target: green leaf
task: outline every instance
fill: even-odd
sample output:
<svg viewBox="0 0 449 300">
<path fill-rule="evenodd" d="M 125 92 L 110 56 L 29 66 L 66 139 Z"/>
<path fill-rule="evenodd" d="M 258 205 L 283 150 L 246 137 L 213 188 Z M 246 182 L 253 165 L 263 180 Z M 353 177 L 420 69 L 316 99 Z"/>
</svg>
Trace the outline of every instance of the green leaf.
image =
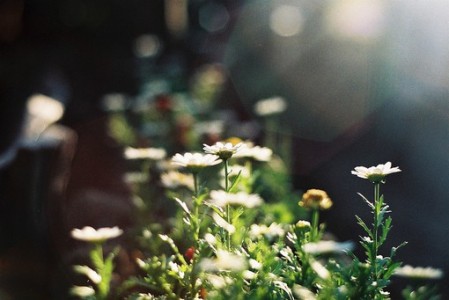
<svg viewBox="0 0 449 300">
<path fill-rule="evenodd" d="M 370 202 L 367 198 L 360 193 L 357 194 L 367 203 L 369 207 L 373 210 L 375 209 L 374 204 Z"/>
<path fill-rule="evenodd" d="M 404 246 L 408 244 L 408 242 L 404 241 L 404 242 L 400 244 L 400 245 L 396 247 L 392 247 L 390 255 L 391 259 L 392 258 L 394 257 L 398 249 L 399 249 Z"/>
<path fill-rule="evenodd" d="M 235 178 L 231 181 L 231 185 L 228 190 L 229 192 L 233 192 L 241 178 L 241 171 L 240 171 Z"/>
<path fill-rule="evenodd" d="M 379 240 L 379 246 L 383 244 L 387 238 L 388 234 L 391 229 L 392 218 L 390 217 L 388 217 L 385 221 L 385 222 L 382 227 L 382 234 Z"/>
<path fill-rule="evenodd" d="M 360 217 L 356 215 L 357 222 L 364 230 L 369 236 L 372 240 L 373 239 L 373 235 L 371 231 L 366 224 Z"/>
</svg>

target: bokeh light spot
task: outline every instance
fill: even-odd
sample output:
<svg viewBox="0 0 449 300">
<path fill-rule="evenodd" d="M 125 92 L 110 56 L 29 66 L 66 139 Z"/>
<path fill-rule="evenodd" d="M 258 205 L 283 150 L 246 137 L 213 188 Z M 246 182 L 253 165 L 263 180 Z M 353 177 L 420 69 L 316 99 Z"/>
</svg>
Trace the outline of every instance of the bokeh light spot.
<svg viewBox="0 0 449 300">
<path fill-rule="evenodd" d="M 211 33 L 220 31 L 226 28 L 230 18 L 229 14 L 227 10 L 223 5 L 215 3 L 209 3 L 200 8 L 199 13 L 199 23 L 202 28 Z"/>
<path fill-rule="evenodd" d="M 145 34 L 140 36 L 135 40 L 134 51 L 137 57 L 145 58 L 152 57 L 158 54 L 160 50 L 161 46 L 160 40 L 157 36 L 149 34 Z"/>
<path fill-rule="evenodd" d="M 270 16 L 270 27 L 272 31 L 279 35 L 284 37 L 288 37 L 298 35 L 302 31 L 304 20 L 303 16 L 299 8 L 295 6 L 291 5 L 281 5 L 274 9 Z"/>
</svg>

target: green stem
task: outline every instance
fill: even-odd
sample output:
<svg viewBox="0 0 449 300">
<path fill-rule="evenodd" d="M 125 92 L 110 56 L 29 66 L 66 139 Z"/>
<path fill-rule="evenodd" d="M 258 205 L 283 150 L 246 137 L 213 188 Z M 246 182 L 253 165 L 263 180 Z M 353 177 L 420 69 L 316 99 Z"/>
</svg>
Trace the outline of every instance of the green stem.
<svg viewBox="0 0 449 300">
<path fill-rule="evenodd" d="M 380 183 L 375 183 L 374 188 L 374 205 L 375 209 L 374 213 L 373 234 L 373 252 L 372 263 L 374 270 L 374 280 L 376 280 L 377 282 L 378 276 L 377 264 L 376 260 L 378 255 L 379 240 L 378 235 L 379 224 L 378 223 L 379 221 L 379 217 L 382 205 L 380 197 Z"/>
<path fill-rule="evenodd" d="M 225 191 L 228 192 L 229 192 L 228 188 L 229 190 L 228 184 L 229 186 L 228 179 L 228 175 L 229 177 L 228 170 L 228 160 L 226 159 L 223 160 L 224 165 L 225 179 Z"/>
<path fill-rule="evenodd" d="M 103 250 L 102 243 L 95 243 L 93 251 L 97 253 L 97 258 L 99 259 L 93 262 L 96 268 L 97 273 L 102 277 L 100 282 L 97 287 L 98 287 L 98 298 L 99 300 L 106 299 L 107 296 L 109 292 L 109 282 L 105 282 L 105 276 L 104 272 L 105 264 Z"/>
<path fill-rule="evenodd" d="M 198 182 L 198 175 L 197 173 L 193 173 L 194 187 L 194 199 L 193 204 L 194 208 L 194 212 L 192 225 L 194 225 L 193 232 L 194 236 L 193 237 L 193 241 L 195 249 L 197 248 L 197 245 L 199 237 L 200 231 L 199 210 L 198 195 L 199 191 Z"/>
<path fill-rule="evenodd" d="M 192 262 L 190 278 L 190 294 L 192 298 L 193 299 L 194 299 L 197 292 L 196 282 L 197 282 L 196 266 L 197 257 L 194 255 Z"/>
<path fill-rule="evenodd" d="M 314 208 L 312 212 L 312 223 L 311 238 L 311 242 L 316 242 L 318 238 L 318 234 L 319 228 L 318 230 L 319 224 L 319 210 L 318 208 Z"/>
<path fill-rule="evenodd" d="M 225 192 L 228 193 L 229 191 L 229 180 L 228 165 L 228 161 L 229 160 L 225 159 L 222 161 L 224 162 L 225 182 Z M 231 208 L 229 204 L 227 204 L 226 207 L 227 222 L 230 224 L 231 224 Z M 231 248 L 231 234 L 228 230 L 227 235 L 227 246 L 228 252 Z"/>
<path fill-rule="evenodd" d="M 245 166 L 248 171 L 248 178 L 245 178 L 244 183 L 245 181 L 245 186 L 247 190 L 248 193 L 251 193 L 253 190 L 252 181 L 250 185 L 249 178 L 251 179 L 253 174 L 252 173 L 252 162 L 249 160 L 248 159 L 245 163 Z"/>
<path fill-rule="evenodd" d="M 198 174 L 196 173 L 192 173 L 194 182 L 194 197 L 197 198 L 198 196 L 199 189 L 198 184 Z"/>
</svg>

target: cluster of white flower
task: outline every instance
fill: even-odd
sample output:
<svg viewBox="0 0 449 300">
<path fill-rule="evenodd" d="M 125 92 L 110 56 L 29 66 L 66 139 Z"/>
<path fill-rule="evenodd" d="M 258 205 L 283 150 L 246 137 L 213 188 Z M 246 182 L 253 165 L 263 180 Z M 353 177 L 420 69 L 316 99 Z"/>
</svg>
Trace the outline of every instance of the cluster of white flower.
<svg viewBox="0 0 449 300">
<path fill-rule="evenodd" d="M 264 236 L 265 237 L 270 240 L 277 237 L 281 237 L 285 235 L 285 231 L 283 227 L 279 224 L 275 223 L 273 223 L 269 226 L 264 225 L 266 224 L 259 225 L 257 224 L 253 224 L 250 226 L 249 235 L 252 239 L 256 239 Z"/>
</svg>

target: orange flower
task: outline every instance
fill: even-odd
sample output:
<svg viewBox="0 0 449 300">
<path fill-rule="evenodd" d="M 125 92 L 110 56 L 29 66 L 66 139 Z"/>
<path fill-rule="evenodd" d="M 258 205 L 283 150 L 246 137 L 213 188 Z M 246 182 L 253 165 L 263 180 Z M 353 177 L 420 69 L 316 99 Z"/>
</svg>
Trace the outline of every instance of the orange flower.
<svg viewBox="0 0 449 300">
<path fill-rule="evenodd" d="M 317 189 L 310 189 L 303 194 L 302 199 L 299 203 L 299 205 L 305 208 L 308 208 L 324 210 L 329 209 L 332 205 L 333 204 L 331 200 L 325 191 Z"/>
</svg>

